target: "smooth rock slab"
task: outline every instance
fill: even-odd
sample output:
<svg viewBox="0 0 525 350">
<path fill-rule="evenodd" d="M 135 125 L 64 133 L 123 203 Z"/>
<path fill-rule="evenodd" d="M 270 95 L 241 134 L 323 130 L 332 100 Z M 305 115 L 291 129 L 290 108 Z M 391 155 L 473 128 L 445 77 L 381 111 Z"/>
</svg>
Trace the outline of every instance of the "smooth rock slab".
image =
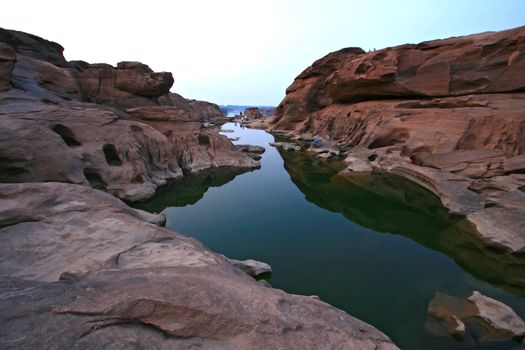
<svg viewBox="0 0 525 350">
<path fill-rule="evenodd" d="M 225 258 L 208 250 L 195 240 L 143 221 L 148 216 L 143 212 L 132 209 L 111 195 L 85 186 L 55 183 L 35 183 L 31 184 L 0 184 L 0 311 L 0 349 L 101 349 L 112 348 L 185 349 L 196 347 L 203 349 L 337 349 L 373 350 L 397 348 L 386 336 L 373 327 L 323 302 L 305 296 L 291 295 L 279 290 L 265 287 L 235 267 Z M 264 265 L 247 262 L 260 271 L 268 268 Z M 162 219 L 151 216 L 153 222 Z"/>
</svg>

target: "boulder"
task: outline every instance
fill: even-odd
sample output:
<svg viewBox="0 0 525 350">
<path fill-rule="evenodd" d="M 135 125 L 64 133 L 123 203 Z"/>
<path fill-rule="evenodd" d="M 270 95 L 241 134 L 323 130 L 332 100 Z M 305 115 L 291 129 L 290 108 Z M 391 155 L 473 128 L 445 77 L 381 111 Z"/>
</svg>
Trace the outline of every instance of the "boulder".
<svg viewBox="0 0 525 350">
<path fill-rule="evenodd" d="M 148 97 L 157 97 L 168 93 L 174 82 L 172 74 L 168 72 L 155 73 L 146 65 L 139 62 L 129 62 L 118 62 L 115 74 L 114 86 L 118 89 L 129 92 L 136 95 Z"/>
<path fill-rule="evenodd" d="M 515 340 L 520 341 L 525 337 L 525 323 L 511 308 L 499 301 L 488 297 L 475 290 L 467 299 L 454 297 L 441 293 L 437 293 L 428 306 L 428 313 L 430 318 L 427 322 L 427 329 L 437 335 L 439 335 L 439 329 L 436 329 L 436 322 L 444 328 L 448 334 L 459 340 L 463 340 L 466 336 L 474 338 L 477 342 L 484 343 L 490 343 Z"/>
<path fill-rule="evenodd" d="M 192 100 L 187 100 L 194 114 L 196 119 L 202 122 L 223 123 L 229 120 L 221 110 L 217 104 L 211 103 L 206 101 Z"/>
<path fill-rule="evenodd" d="M 165 72 L 155 73 L 146 65 L 136 62 L 120 62 L 116 68 L 110 65 L 104 64 L 91 64 L 83 65 L 81 70 L 75 72 L 76 78 L 80 86 L 84 100 L 100 104 L 104 104 L 114 106 L 121 108 L 128 108 L 157 105 L 157 103 L 153 98 L 159 97 L 168 93 L 174 81 L 172 74 Z"/>
</svg>

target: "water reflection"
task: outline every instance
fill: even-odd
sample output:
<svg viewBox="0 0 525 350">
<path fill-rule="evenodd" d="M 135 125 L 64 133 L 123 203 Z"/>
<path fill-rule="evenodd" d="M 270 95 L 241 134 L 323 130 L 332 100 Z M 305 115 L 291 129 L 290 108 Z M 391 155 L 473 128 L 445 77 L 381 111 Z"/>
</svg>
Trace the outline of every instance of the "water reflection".
<svg viewBox="0 0 525 350">
<path fill-rule="evenodd" d="M 233 180 L 236 176 L 252 170 L 232 167 L 222 167 L 218 168 L 213 168 L 204 170 L 197 173 L 184 176 L 183 178 L 171 181 L 165 186 L 161 187 L 156 193 L 154 197 L 146 201 L 137 203 L 132 203 L 134 207 L 154 213 L 161 213 L 165 208 L 172 207 L 183 207 L 187 205 L 191 205 L 196 203 L 202 198 L 209 188 L 222 186 Z"/>
<path fill-rule="evenodd" d="M 195 237 L 211 249 L 232 258 L 242 260 L 251 258 L 269 263 L 274 272 L 269 283 L 274 287 L 293 293 L 306 295 L 317 294 L 323 300 L 375 326 L 392 338 L 402 349 L 417 350 L 466 349 L 465 345 L 452 339 L 435 337 L 424 331 L 428 305 L 437 291 L 465 298 L 477 290 L 510 306 L 524 319 L 525 315 L 525 298 L 516 295 L 523 295 L 523 264 L 516 258 L 487 250 L 468 233 L 468 228 L 462 218 L 450 217 L 437 198 L 425 190 L 400 178 L 375 176 L 354 178 L 352 183 L 336 175 L 342 166 L 332 162 L 320 162 L 300 153 L 280 153 L 267 144 L 275 139 L 264 131 L 241 128 L 231 123 L 223 127 L 235 131 L 227 137 L 240 137 L 238 143 L 263 146 L 267 149 L 261 160 L 261 169 L 235 177 L 235 173 L 221 175 L 204 173 L 175 182 L 160 191 L 152 200 L 141 205 L 146 210 L 166 213 L 168 228 Z"/>
<path fill-rule="evenodd" d="M 285 167 L 295 185 L 304 193 L 307 200 L 330 211 L 340 213 L 353 222 L 376 231 L 393 233 L 405 236 L 429 248 L 446 253 L 465 269 L 482 279 L 518 295 L 525 296 L 525 258 L 489 248 L 473 234 L 475 229 L 461 217 L 451 216 L 435 195 L 423 188 L 401 177 L 393 175 L 369 174 L 345 178 L 337 175 L 341 167 L 336 163 L 323 163 L 313 160 L 308 155 L 290 152 L 280 152 L 285 162 Z"/>
</svg>

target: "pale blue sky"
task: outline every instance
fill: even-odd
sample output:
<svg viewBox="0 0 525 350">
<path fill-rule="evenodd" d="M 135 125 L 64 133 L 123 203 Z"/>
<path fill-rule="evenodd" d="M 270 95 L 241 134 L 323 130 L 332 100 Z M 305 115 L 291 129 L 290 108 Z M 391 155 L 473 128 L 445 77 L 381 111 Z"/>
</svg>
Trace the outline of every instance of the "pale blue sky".
<svg viewBox="0 0 525 350">
<path fill-rule="evenodd" d="M 30 32 L 60 43 L 66 48 L 66 58 L 114 64 L 123 60 L 136 60 L 148 64 L 155 70 L 172 72 L 176 79 L 172 90 L 188 98 L 203 99 L 222 104 L 277 105 L 284 96 L 285 89 L 301 71 L 317 59 L 332 51 L 349 46 L 359 46 L 366 50 L 453 36 L 507 29 L 525 24 L 525 0 L 471 0 L 399 1 L 375 0 L 357 1 L 325 0 L 321 1 L 297 0 L 244 0 L 142 1 L 134 0 L 122 1 L 98 0 L 79 2 L 52 0 L 20 0 L 3 3 L 0 15 L 0 27 Z"/>
</svg>

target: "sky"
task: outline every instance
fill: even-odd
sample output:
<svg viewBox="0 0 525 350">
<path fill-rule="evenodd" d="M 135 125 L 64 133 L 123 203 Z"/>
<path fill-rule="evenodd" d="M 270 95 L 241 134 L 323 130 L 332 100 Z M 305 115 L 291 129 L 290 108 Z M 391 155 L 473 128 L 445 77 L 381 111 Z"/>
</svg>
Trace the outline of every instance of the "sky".
<svg viewBox="0 0 525 350">
<path fill-rule="evenodd" d="M 368 0 L 364 1 L 350 0 L 190 0 L 185 1 L 171 0 L 128 1 L 112 0 L 74 1 L 44 0 L 3 1 L 0 13 L 0 27 L 28 32 L 59 43 L 65 47 L 64 55 L 69 60 L 82 60 L 92 63 L 107 63 L 115 65 L 121 61 L 139 61 L 149 65 L 154 71 L 171 71 L 176 79 L 171 90 L 189 98 L 206 100 L 220 104 L 261 105 L 277 105 L 285 95 L 285 90 L 297 75 L 316 60 L 331 52 L 345 47 L 356 46 L 367 50 L 488 31 L 496 31 L 525 25 L 525 0 Z"/>
</svg>

